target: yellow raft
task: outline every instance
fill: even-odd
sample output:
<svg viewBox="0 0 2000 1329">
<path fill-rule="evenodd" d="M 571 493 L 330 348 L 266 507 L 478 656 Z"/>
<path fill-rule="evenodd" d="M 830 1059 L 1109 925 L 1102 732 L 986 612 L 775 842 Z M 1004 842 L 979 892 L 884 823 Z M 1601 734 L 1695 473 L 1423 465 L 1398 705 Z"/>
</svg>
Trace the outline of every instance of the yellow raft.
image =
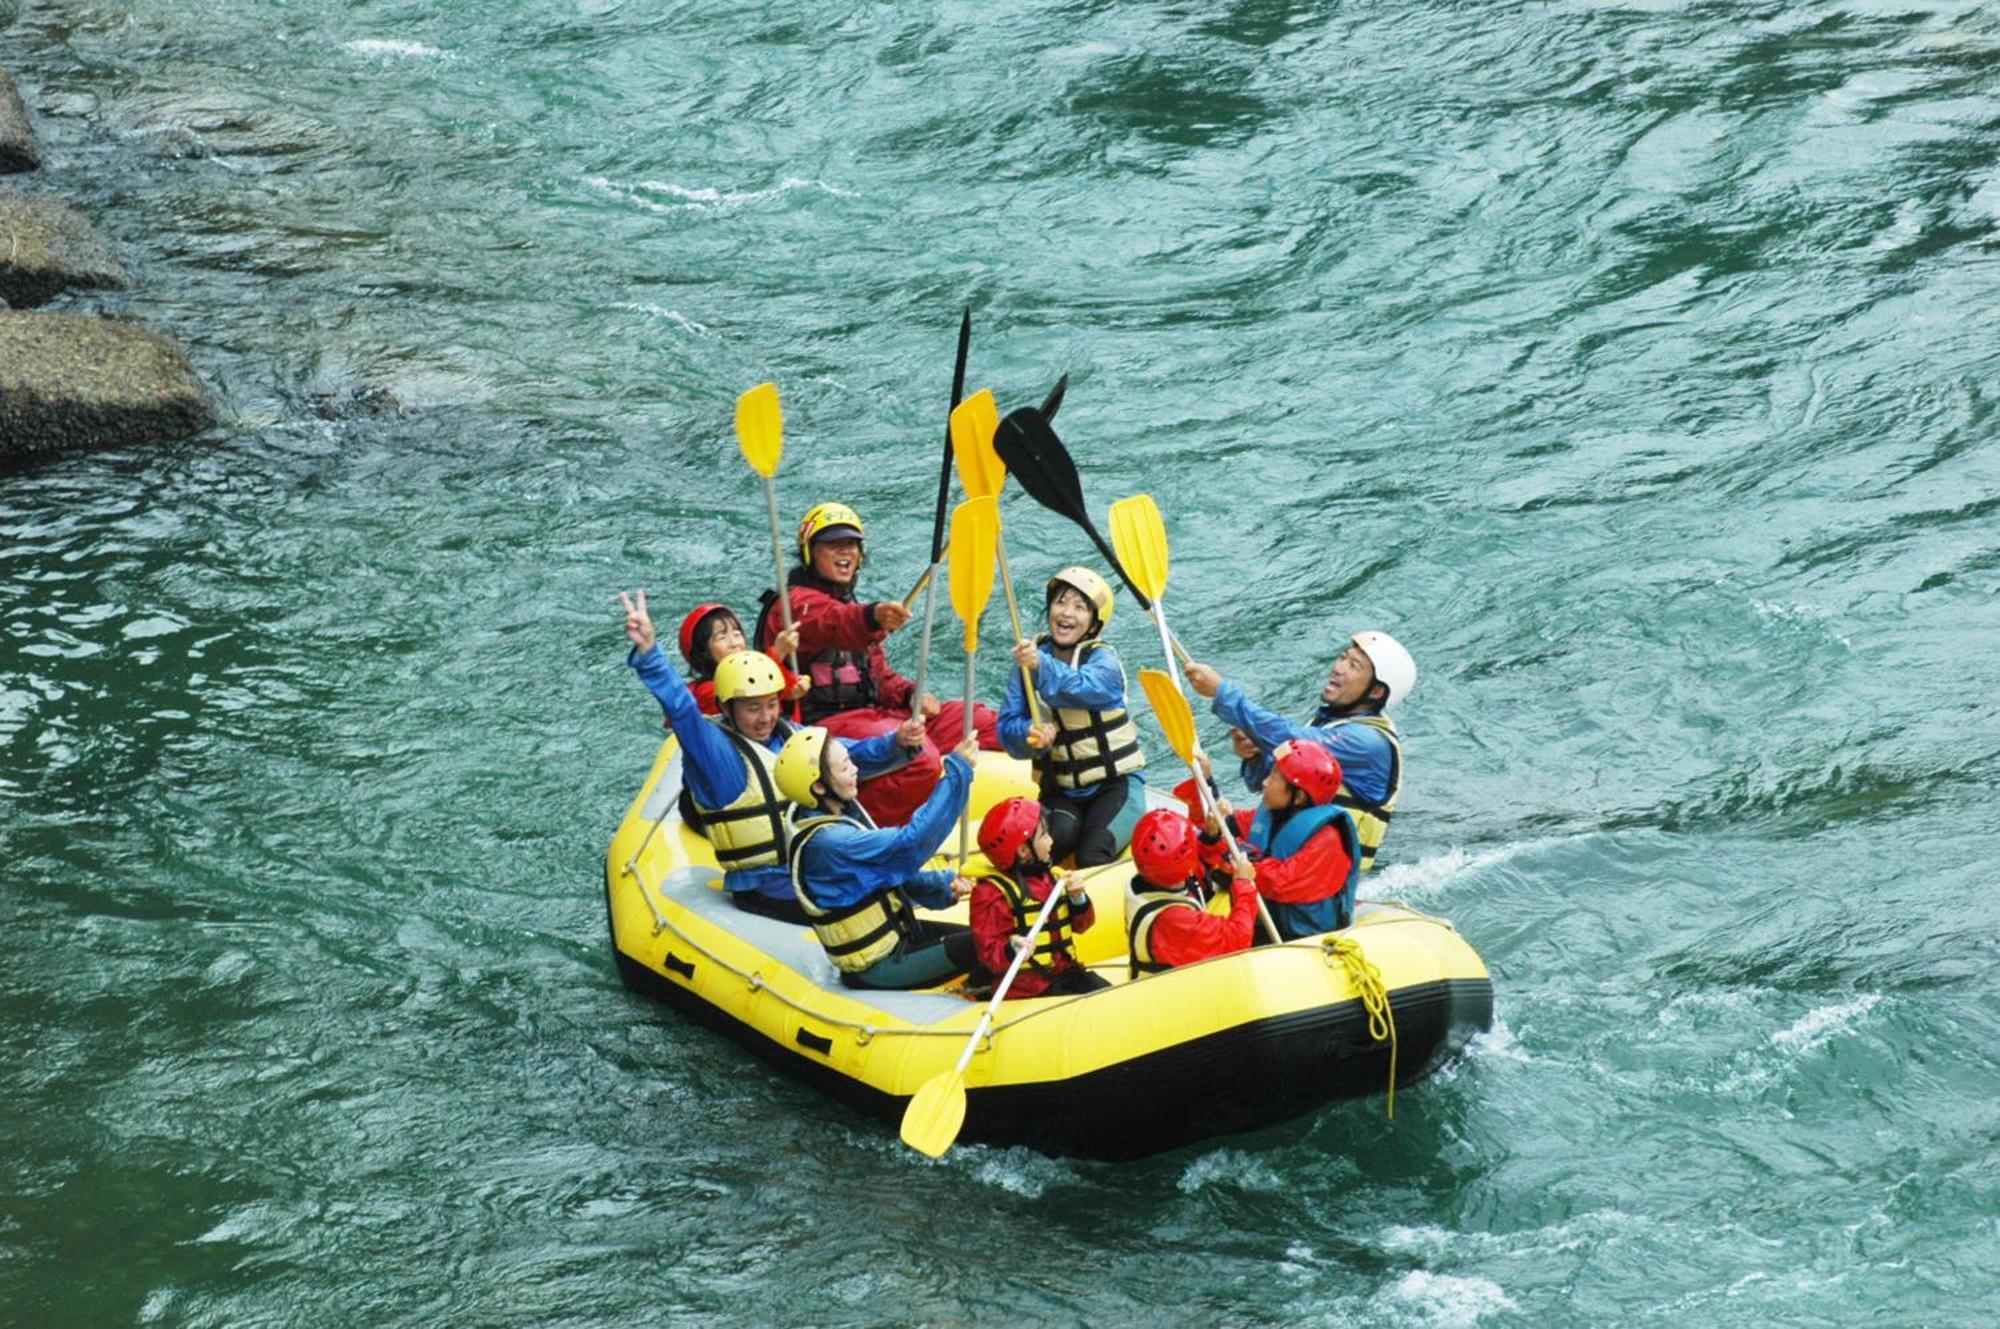
<svg viewBox="0 0 2000 1329">
<path fill-rule="evenodd" d="M 1128 980 L 1124 918 L 1130 865 L 1101 869 L 1089 883 L 1098 921 L 1077 939 L 1080 957 L 1115 986 L 1089 995 L 1008 1000 L 966 1070 L 967 1112 L 959 1140 L 1019 1145 L 1058 1155 L 1127 1160 L 1208 1137 L 1277 1124 L 1335 1101 L 1388 1091 L 1427 1076 L 1491 1023 L 1491 983 L 1482 961 L 1448 923 L 1397 905 L 1363 902 L 1352 927 L 1321 937 L 1262 947 Z M 670 736 L 611 843 L 606 866 L 607 905 L 616 964 L 627 987 L 656 996 L 850 1105 L 894 1123 L 923 1083 L 954 1065 L 985 1007 L 957 991 L 869 992 L 844 987 L 809 929 L 736 909 L 725 896 L 708 842 L 680 821 L 681 760 Z M 984 752 L 974 786 L 973 817 L 1004 796 L 1034 793 L 1026 762 Z M 928 916 L 964 923 L 964 904 Z"/>
</svg>

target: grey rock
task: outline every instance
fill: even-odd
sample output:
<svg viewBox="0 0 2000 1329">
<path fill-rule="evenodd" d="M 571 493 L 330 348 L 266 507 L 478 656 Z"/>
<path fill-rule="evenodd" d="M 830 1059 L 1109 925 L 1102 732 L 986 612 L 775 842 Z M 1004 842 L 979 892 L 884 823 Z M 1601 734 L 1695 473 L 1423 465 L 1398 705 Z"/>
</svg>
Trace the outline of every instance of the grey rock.
<svg viewBox="0 0 2000 1329">
<path fill-rule="evenodd" d="M 16 173 L 37 169 L 41 163 L 39 146 L 17 85 L 10 72 L 0 67 L 0 173 Z M 0 27 L 5 27 L 12 17 L 4 2 L 0 0 Z"/>
<path fill-rule="evenodd" d="M 66 290 L 125 287 L 130 283 L 114 251 L 101 239 L 87 218 L 70 206 L 52 198 L 10 189 L 0 191 L 0 298 L 15 308 L 34 307 Z"/>
<path fill-rule="evenodd" d="M 135 324 L 80 315 L 0 311 L 0 462 L 85 449 L 166 441 L 189 437 L 214 423 L 212 402 L 185 352 L 168 337 Z"/>
</svg>

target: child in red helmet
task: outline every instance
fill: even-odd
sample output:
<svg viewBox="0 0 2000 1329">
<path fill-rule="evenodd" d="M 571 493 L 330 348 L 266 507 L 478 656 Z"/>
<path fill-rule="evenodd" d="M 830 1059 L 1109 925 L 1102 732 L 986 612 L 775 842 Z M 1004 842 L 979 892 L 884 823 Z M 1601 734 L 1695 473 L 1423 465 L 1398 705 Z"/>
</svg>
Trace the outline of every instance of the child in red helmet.
<svg viewBox="0 0 2000 1329">
<path fill-rule="evenodd" d="M 678 635 L 680 649 L 693 674 L 690 686 L 704 715 L 720 715 L 715 693 L 714 672 L 720 661 L 733 652 L 749 647 L 739 617 L 722 603 L 711 602 L 697 605 L 683 618 Z M 782 661 L 797 649 L 797 626 L 789 633 L 780 633 L 768 653 L 778 664 L 786 685 L 783 697 L 790 702 L 800 699 L 810 687 L 810 680 L 794 674 Z"/>
<path fill-rule="evenodd" d="M 1144 813 L 1133 830 L 1132 857 L 1138 870 L 1126 904 L 1130 975 L 1134 977 L 1249 948 L 1259 911 L 1255 868 L 1245 859 L 1235 859 L 1229 880 L 1230 904 L 1227 915 L 1210 914 L 1204 907 L 1204 889 L 1213 879 L 1212 870 L 1204 866 L 1203 837 L 1186 814 L 1162 807 Z"/>
<path fill-rule="evenodd" d="M 1057 885 L 1050 860 L 1052 841 L 1042 806 L 1031 798 L 1013 797 L 996 804 L 986 814 L 979 829 L 978 846 L 998 871 L 979 875 L 970 898 L 971 926 L 979 961 L 994 975 L 1002 974 L 1025 943 L 1034 920 Z M 1008 999 L 1050 995 L 1078 995 L 1106 988 L 1110 983 L 1079 963 L 1071 937 L 1092 927 L 1096 917 L 1089 895 L 1071 880 L 1007 993 Z"/>
<path fill-rule="evenodd" d="M 1311 742 L 1284 742 L 1275 749 L 1273 766 L 1264 781 L 1258 808 L 1233 813 L 1235 833 L 1254 866 L 1256 882 L 1283 939 L 1291 940 L 1350 926 L 1361 852 L 1357 828 L 1345 809 L 1332 802 L 1343 781 L 1338 760 L 1322 745 Z M 1225 801 L 1217 806 L 1227 814 Z"/>
</svg>

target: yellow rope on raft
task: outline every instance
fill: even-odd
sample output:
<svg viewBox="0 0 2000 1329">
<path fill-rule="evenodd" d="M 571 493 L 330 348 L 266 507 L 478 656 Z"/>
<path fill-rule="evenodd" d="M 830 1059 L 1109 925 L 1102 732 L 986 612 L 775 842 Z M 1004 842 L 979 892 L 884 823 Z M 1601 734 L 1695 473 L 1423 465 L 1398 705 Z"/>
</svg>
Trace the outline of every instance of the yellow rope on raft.
<svg viewBox="0 0 2000 1329">
<path fill-rule="evenodd" d="M 1371 1038 L 1378 1042 L 1387 1041 L 1391 1048 L 1386 1116 L 1393 1120 L 1398 1045 L 1390 1002 L 1378 968 L 1367 959 L 1359 943 L 1352 938 L 1327 936 L 1321 942 L 1329 961 L 1336 958 L 1342 962 L 1352 985 L 1358 993 L 1368 1017 L 1368 1027 Z"/>
</svg>

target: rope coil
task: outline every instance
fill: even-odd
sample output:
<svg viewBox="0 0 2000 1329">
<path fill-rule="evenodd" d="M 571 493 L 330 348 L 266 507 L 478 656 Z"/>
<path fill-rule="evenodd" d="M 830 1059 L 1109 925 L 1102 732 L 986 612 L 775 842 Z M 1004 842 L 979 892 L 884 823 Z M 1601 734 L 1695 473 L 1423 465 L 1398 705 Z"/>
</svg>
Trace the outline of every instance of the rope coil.
<svg viewBox="0 0 2000 1329">
<path fill-rule="evenodd" d="M 1386 1116 L 1393 1120 L 1398 1044 L 1389 996 L 1377 967 L 1367 959 L 1359 942 L 1349 937 L 1328 936 L 1321 941 L 1328 963 L 1338 960 L 1343 966 L 1351 984 L 1358 993 L 1368 1018 L 1368 1032 L 1375 1042 L 1389 1042 L 1390 1053 Z"/>
</svg>

